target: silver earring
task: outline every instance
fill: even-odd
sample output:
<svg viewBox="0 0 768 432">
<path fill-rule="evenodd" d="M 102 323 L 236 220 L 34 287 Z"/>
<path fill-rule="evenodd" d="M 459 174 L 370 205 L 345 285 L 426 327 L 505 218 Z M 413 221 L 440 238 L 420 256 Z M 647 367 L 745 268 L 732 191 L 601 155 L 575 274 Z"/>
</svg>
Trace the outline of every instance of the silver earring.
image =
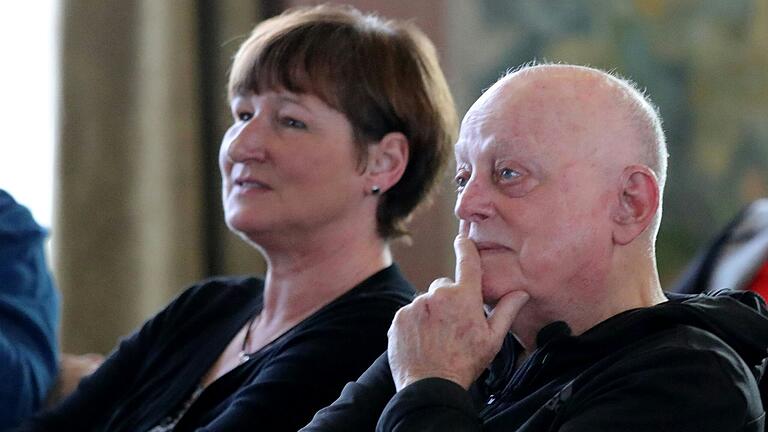
<svg viewBox="0 0 768 432">
<path fill-rule="evenodd" d="M 380 194 L 381 190 L 380 190 L 379 186 L 374 185 L 371 189 L 371 193 L 372 195 L 376 195 Z"/>
</svg>

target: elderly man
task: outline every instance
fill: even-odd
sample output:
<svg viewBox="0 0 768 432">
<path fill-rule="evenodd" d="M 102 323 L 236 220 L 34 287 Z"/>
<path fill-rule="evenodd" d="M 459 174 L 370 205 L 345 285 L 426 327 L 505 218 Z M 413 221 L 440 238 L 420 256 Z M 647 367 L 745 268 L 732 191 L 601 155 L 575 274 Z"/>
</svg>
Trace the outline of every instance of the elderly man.
<svg viewBox="0 0 768 432">
<path fill-rule="evenodd" d="M 462 223 L 456 242 L 456 280 L 438 279 L 428 291 L 398 313 L 390 329 L 388 351 L 355 383 L 349 383 L 336 403 L 318 413 L 305 431 L 642 431 L 763 431 L 764 423 L 758 384 L 768 347 L 768 326 L 763 303 L 751 293 L 690 297 L 664 295 L 658 278 L 654 244 L 660 222 L 667 153 L 660 121 L 651 103 L 629 83 L 597 69 L 566 65 L 533 65 L 507 75 L 485 92 L 466 114 L 456 148 L 457 215 Z"/>
</svg>

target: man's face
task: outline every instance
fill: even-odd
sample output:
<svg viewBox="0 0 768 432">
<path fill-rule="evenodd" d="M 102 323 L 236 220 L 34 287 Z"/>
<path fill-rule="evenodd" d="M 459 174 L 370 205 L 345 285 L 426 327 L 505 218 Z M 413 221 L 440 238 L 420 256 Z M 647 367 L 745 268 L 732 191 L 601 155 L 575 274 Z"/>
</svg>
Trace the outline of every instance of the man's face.
<svg viewBox="0 0 768 432">
<path fill-rule="evenodd" d="M 463 121 L 456 149 L 458 194 L 455 211 L 459 218 L 470 222 L 470 237 L 478 246 L 483 270 L 482 286 L 485 304 L 493 305 L 506 293 L 516 290 L 527 291 L 532 298 L 521 312 L 513 327 L 538 327 L 552 321 L 566 318 L 580 308 L 585 307 L 598 296 L 610 266 L 612 243 L 610 209 L 617 192 L 605 168 L 608 155 L 600 149 L 603 134 L 594 133 L 601 121 L 599 107 L 593 110 L 588 103 L 574 103 L 575 95 L 557 85 L 542 86 L 520 79 L 492 87 L 470 110 Z"/>
</svg>

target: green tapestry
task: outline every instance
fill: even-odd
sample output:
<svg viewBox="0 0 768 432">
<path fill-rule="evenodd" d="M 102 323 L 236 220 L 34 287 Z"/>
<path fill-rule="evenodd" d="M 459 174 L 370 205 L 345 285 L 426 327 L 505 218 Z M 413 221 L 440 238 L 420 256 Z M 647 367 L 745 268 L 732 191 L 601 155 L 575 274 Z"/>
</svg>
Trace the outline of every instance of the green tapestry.
<svg viewBox="0 0 768 432">
<path fill-rule="evenodd" d="M 664 205 L 664 217 L 658 241 L 659 264 L 663 283 L 670 284 L 696 252 L 708 242 L 739 209 L 752 200 L 768 196 L 768 0 L 639 0 L 633 1 L 545 0 L 537 1 L 485 0 L 476 2 L 452 1 L 449 8 L 448 56 L 459 106 L 464 109 L 508 68 L 533 60 L 582 64 L 612 70 L 645 88 L 659 108 L 663 119 L 670 152 L 669 173 Z"/>
</svg>

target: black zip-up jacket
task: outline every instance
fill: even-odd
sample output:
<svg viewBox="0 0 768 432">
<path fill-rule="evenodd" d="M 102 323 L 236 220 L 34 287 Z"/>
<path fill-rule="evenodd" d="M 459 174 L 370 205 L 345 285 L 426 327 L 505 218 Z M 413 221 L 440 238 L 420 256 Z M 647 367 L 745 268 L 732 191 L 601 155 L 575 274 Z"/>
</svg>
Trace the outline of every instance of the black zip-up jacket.
<svg viewBox="0 0 768 432">
<path fill-rule="evenodd" d="M 696 432 L 763 431 L 765 419 L 758 386 L 768 355 L 768 320 L 764 303 L 754 293 L 729 291 L 709 295 L 687 296 L 669 294 L 670 301 L 653 307 L 626 311 L 601 323 L 579 336 L 571 336 L 567 324 L 558 321 L 546 327 L 538 334 L 538 349 L 518 368 L 513 367 L 519 346 L 510 336 L 490 367 L 468 391 L 448 380 L 432 378 L 417 381 L 396 393 L 385 354 L 381 357 L 355 382 L 349 383 L 335 403 L 320 411 L 303 431 L 395 431 L 473 431 L 540 432 L 653 431 Z"/>
</svg>

